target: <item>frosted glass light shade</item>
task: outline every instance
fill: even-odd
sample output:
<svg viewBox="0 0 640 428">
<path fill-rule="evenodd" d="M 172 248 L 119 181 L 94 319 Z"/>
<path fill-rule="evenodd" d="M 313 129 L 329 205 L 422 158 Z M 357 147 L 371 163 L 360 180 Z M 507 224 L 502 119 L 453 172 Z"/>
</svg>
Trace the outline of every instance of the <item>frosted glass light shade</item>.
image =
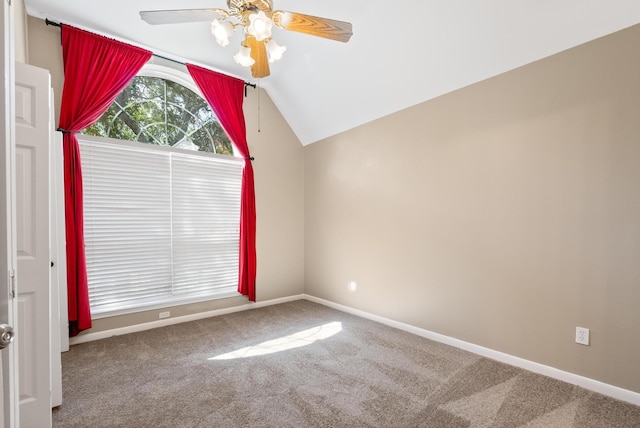
<svg viewBox="0 0 640 428">
<path fill-rule="evenodd" d="M 267 17 L 263 11 L 258 12 L 260 13 L 254 14 L 249 15 L 249 24 L 246 28 L 245 31 L 249 34 L 255 37 L 257 41 L 261 41 L 266 39 L 271 36 L 271 30 L 274 23 Z"/>
<path fill-rule="evenodd" d="M 272 63 L 282 58 L 283 55 L 286 50 L 286 46 L 278 46 L 275 40 L 271 39 L 265 44 L 269 57 L 269 62 Z"/>
<path fill-rule="evenodd" d="M 239 64 L 243 66 L 248 67 L 252 66 L 256 62 L 250 55 L 251 51 L 249 47 L 245 46 L 241 46 L 239 52 L 233 57 L 235 61 Z"/>
<path fill-rule="evenodd" d="M 225 21 L 221 22 L 214 18 L 211 25 L 211 30 L 216 39 L 216 41 L 220 46 L 224 47 L 229 44 L 229 38 L 233 33 L 233 28 L 229 22 Z"/>
</svg>

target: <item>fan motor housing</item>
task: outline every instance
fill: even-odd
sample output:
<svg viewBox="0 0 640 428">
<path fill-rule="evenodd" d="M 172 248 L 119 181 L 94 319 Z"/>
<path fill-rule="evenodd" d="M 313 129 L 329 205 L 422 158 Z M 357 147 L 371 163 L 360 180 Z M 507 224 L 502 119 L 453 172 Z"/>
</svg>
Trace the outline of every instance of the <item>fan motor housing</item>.
<svg viewBox="0 0 640 428">
<path fill-rule="evenodd" d="M 268 16 L 270 16 L 272 9 L 272 5 L 270 0 L 228 0 L 227 4 L 231 15 L 242 16 L 244 12 L 251 11 L 260 11 L 264 12 Z"/>
</svg>

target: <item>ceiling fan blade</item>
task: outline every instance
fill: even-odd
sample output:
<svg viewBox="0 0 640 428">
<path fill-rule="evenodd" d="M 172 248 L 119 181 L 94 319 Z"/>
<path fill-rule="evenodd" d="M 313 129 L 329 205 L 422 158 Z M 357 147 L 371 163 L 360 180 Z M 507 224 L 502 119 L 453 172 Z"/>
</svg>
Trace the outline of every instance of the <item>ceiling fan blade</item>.
<svg viewBox="0 0 640 428">
<path fill-rule="evenodd" d="M 270 72 L 265 43 L 265 41 L 257 41 L 253 36 L 247 36 L 245 41 L 251 50 L 250 56 L 254 59 L 255 63 L 251 66 L 252 76 L 255 78 L 261 78 L 269 76 Z"/>
<path fill-rule="evenodd" d="M 296 13 L 277 10 L 272 13 L 272 20 L 277 27 L 284 29 L 343 42 L 348 42 L 352 35 L 352 23 Z"/>
<path fill-rule="evenodd" d="M 140 13 L 141 19 L 152 25 L 157 25 L 170 24 L 206 21 L 210 22 L 214 19 L 226 18 L 228 15 L 227 11 L 220 9 L 180 9 L 178 10 L 164 10 L 142 11 Z"/>
</svg>

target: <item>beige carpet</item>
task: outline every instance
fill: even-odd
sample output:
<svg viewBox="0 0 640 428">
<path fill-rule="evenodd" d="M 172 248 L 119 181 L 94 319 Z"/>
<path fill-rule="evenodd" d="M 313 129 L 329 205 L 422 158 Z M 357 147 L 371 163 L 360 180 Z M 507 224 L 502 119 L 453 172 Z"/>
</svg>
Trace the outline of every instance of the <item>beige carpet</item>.
<svg viewBox="0 0 640 428">
<path fill-rule="evenodd" d="M 640 407 L 611 399 L 559 381 L 535 374 L 307 301 L 289 303 L 116 337 L 74 346 L 63 357 L 63 405 L 53 412 L 54 427 L 434 427 L 577 427 L 640 427 Z"/>
</svg>

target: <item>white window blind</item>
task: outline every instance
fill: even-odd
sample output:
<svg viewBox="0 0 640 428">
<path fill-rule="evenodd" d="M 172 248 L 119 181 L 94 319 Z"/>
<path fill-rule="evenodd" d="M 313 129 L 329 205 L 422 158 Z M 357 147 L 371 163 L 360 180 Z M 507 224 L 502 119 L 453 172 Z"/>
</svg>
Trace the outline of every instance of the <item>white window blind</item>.
<svg viewBox="0 0 640 428">
<path fill-rule="evenodd" d="M 132 311 L 137 308 L 160 307 L 237 294 L 240 203 L 242 161 L 235 158 L 149 145 L 79 136 L 83 171 L 85 242 L 89 291 L 92 314 L 97 317 Z"/>
</svg>

